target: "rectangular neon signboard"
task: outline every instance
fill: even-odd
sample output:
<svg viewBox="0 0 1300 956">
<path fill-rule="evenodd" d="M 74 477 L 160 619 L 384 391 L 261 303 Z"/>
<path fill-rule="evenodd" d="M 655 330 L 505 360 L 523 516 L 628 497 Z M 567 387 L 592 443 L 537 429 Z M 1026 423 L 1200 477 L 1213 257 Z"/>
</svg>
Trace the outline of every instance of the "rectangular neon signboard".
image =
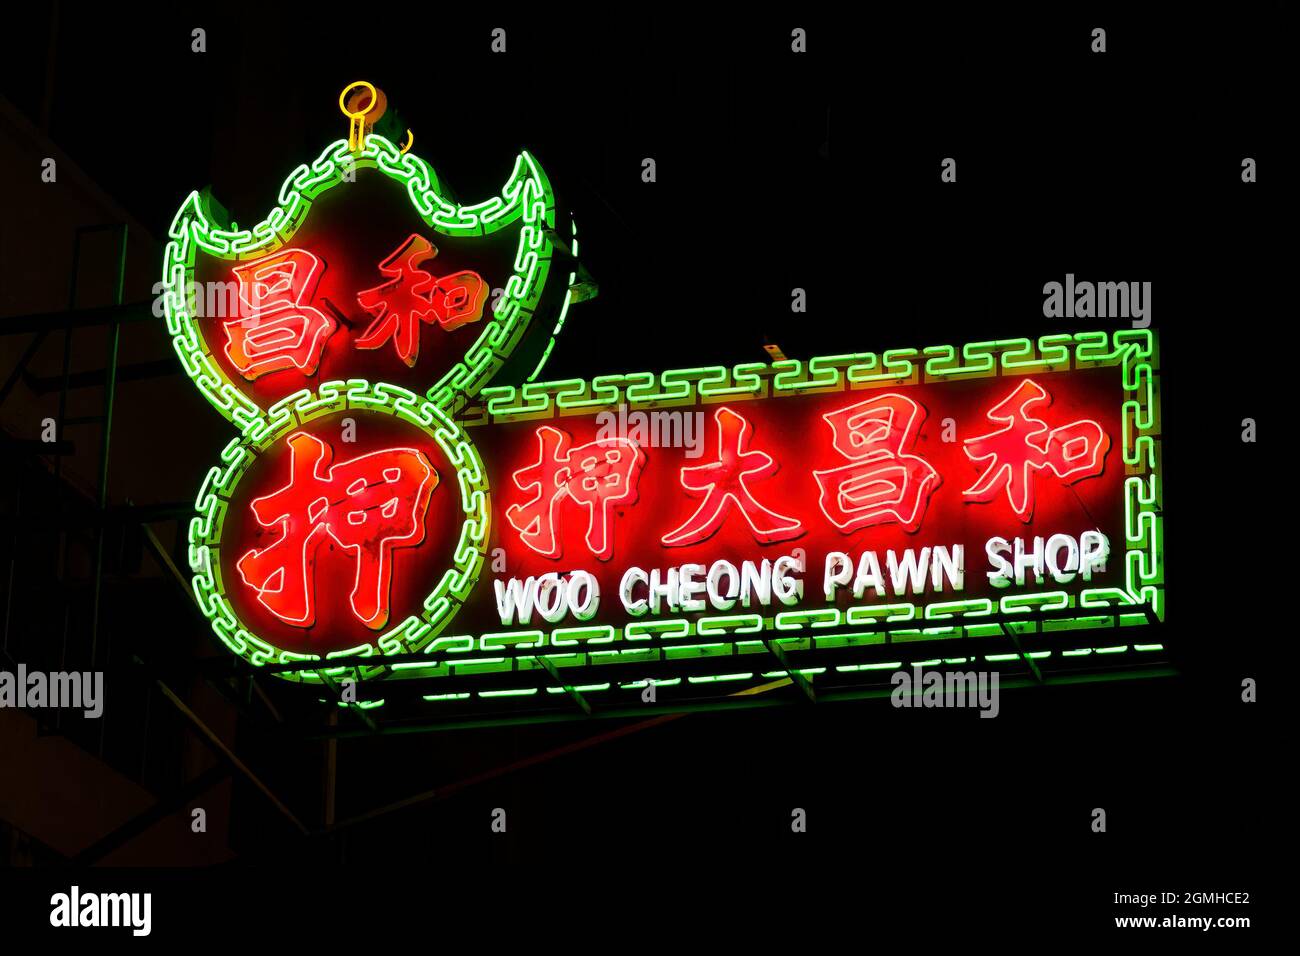
<svg viewBox="0 0 1300 956">
<path fill-rule="evenodd" d="M 1104 623 L 1136 624 L 1163 617 L 1158 385 L 1154 335 L 1134 330 L 857 355 L 486 389 L 468 420 L 494 496 L 488 568 L 448 634 L 434 642 L 451 675 L 461 654 L 482 660 L 463 669 L 538 678 L 541 654 L 556 668 L 624 661 L 644 679 L 660 660 L 700 653 L 739 672 L 746 652 L 765 652 L 770 638 L 800 650 L 859 644 L 932 641 L 1004 632 L 980 619 L 1020 614 L 1026 630 L 1068 631 Z"/>
</svg>

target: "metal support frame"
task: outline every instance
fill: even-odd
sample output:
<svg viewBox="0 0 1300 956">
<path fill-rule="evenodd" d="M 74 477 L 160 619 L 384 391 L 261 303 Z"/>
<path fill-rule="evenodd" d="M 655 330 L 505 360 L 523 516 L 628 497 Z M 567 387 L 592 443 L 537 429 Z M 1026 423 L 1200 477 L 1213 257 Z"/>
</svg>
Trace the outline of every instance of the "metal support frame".
<svg viewBox="0 0 1300 956">
<path fill-rule="evenodd" d="M 1043 683 L 1044 679 L 1040 669 L 1034 659 L 1028 655 L 1022 646 L 1015 628 L 1009 626 L 1004 622 L 998 622 L 998 625 L 1004 634 L 1008 637 L 1016 652 L 1039 684 Z"/>
<path fill-rule="evenodd" d="M 231 771 L 231 765 L 220 761 L 212 767 L 190 780 L 159 800 L 147 810 L 132 818 L 84 849 L 68 862 L 74 866 L 86 866 L 94 864 L 154 825 L 182 808 L 229 776 Z"/>
<path fill-rule="evenodd" d="M 576 688 L 561 677 L 553 662 L 542 655 L 534 658 L 539 664 L 551 677 L 557 686 L 561 687 L 585 715 L 591 716 L 593 712 L 592 706 Z"/>
<path fill-rule="evenodd" d="M 767 638 L 763 640 L 764 645 L 786 672 L 790 679 L 799 689 L 807 700 L 811 703 L 816 703 L 817 698 L 812 686 L 805 675 L 791 665 L 784 651 L 773 638 Z"/>
<path fill-rule="evenodd" d="M 790 697 L 771 698 L 757 697 L 754 693 L 758 688 L 747 689 L 727 697 L 708 700 L 673 702 L 657 705 L 646 705 L 595 710 L 591 715 L 562 711 L 529 715 L 526 722 L 530 724 L 557 724 L 592 719 L 628 720 L 653 715 L 661 717 L 684 716 L 688 714 L 788 707 L 797 701 Z M 519 716 L 493 715 L 489 716 L 381 725 L 377 731 L 380 737 L 514 726 L 524 722 Z M 1105 681 L 1154 680 L 1176 677 L 1179 673 L 1174 667 L 1163 666 L 1121 671 L 1058 675 L 1050 680 L 1053 685 L 1083 684 Z M 891 687 L 868 687 L 820 692 L 819 706 L 855 701 L 888 698 L 895 690 Z M 336 731 L 321 731 L 308 736 L 307 740 L 316 741 L 331 737 L 352 738 L 367 736 L 369 732 L 355 729 L 340 729 Z M 1012 690 L 1042 686 L 1033 678 L 1012 677 L 999 681 L 999 690 Z"/>
<path fill-rule="evenodd" d="M 18 381 L 24 377 L 27 366 L 45 340 L 48 334 L 48 330 L 41 330 L 35 334 L 12 371 L 0 389 L 0 405 L 7 398 Z"/>
<path fill-rule="evenodd" d="M 71 305 L 67 311 L 21 315 L 6 318 L 0 326 L 0 336 L 32 332 L 64 330 L 96 327 L 114 322 L 125 324 L 147 321 L 158 321 L 152 310 L 152 302 L 145 301 L 84 309 L 76 309 Z M 110 228 L 121 228 L 121 223 L 108 226 L 91 227 L 79 230 L 80 234 Z"/>
<path fill-rule="evenodd" d="M 265 796 L 288 821 L 303 835 L 307 835 L 310 831 L 293 812 L 177 695 L 160 679 L 155 679 L 156 685 L 172 705 L 189 721 L 211 748 Z"/>
<path fill-rule="evenodd" d="M 104 382 L 110 371 L 105 368 L 59 376 L 42 376 L 24 375 L 23 379 L 28 388 L 39 396 L 58 390 L 66 394 L 66 390 L 94 387 Z M 181 370 L 173 359 L 128 364 L 117 367 L 115 375 L 117 382 L 138 381 L 181 374 Z M 65 424 L 73 421 L 66 419 Z"/>
<path fill-rule="evenodd" d="M 378 728 L 373 720 L 357 702 L 345 700 L 340 686 L 327 675 L 322 674 L 322 685 L 330 691 L 335 698 L 334 703 L 342 705 L 361 722 L 368 732 L 375 733 Z"/>
</svg>

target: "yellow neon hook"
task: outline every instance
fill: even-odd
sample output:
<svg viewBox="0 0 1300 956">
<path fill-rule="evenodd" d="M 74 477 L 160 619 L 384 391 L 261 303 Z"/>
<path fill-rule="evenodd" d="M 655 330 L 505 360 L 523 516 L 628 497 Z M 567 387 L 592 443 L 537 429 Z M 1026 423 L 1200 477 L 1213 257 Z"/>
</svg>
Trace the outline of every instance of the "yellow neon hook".
<svg viewBox="0 0 1300 956">
<path fill-rule="evenodd" d="M 379 104 L 379 94 L 374 85 L 366 81 L 360 80 L 352 83 L 345 87 L 339 96 L 339 108 L 349 120 L 349 130 L 348 143 L 350 152 L 358 152 L 365 149 L 366 118 Z M 349 110 L 346 102 L 350 93 L 357 88 L 363 88 L 371 95 L 364 109 L 356 112 Z"/>
</svg>

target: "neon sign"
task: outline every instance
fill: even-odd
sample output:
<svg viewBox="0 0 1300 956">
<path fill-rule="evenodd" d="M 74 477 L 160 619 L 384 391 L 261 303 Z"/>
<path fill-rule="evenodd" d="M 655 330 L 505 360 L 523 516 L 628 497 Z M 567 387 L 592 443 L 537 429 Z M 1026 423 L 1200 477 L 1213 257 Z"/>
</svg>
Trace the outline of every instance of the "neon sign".
<svg viewBox="0 0 1300 956">
<path fill-rule="evenodd" d="M 265 219 L 248 230 L 227 223 L 213 199 L 196 191 L 184 202 L 169 230 L 161 288 L 169 332 L 186 372 L 204 397 L 245 436 L 256 437 L 273 425 L 284 403 L 326 381 L 360 378 L 400 386 L 454 412 L 509 362 L 539 371 L 563 323 L 550 317 L 567 311 L 577 263 L 566 286 L 553 266 L 566 255 L 551 240 L 562 225 L 554 194 L 539 162 L 524 151 L 499 195 L 469 206 L 447 200 L 435 171 L 419 157 L 372 132 L 357 153 L 343 139 L 291 173 L 280 190 L 280 202 Z M 210 314 L 211 290 L 239 284 L 238 315 Z M 440 268 L 431 272 L 423 268 L 435 251 Z M 488 286 L 501 288 L 489 309 Z"/>
<path fill-rule="evenodd" d="M 1012 509 L 1022 522 L 1029 522 L 1034 510 L 1034 471 L 1047 469 L 1063 482 L 1070 483 L 1101 474 L 1111 438 L 1095 420 L 1082 420 L 1051 429 L 1042 421 L 1030 416 L 1029 408 L 1048 404 L 1052 397 L 1033 380 L 1024 379 L 1010 395 L 987 413 L 989 420 L 1005 423 L 1003 429 L 965 441 L 965 452 L 974 462 L 988 462 L 980 479 L 963 493 L 968 500 L 983 502 L 994 501 L 1004 488 Z"/>
<path fill-rule="evenodd" d="M 602 564 L 587 567 L 567 550 L 555 522 L 522 523 L 515 516 L 538 505 L 540 494 L 520 503 L 508 483 L 495 481 L 498 464 L 534 442 L 555 445 L 561 433 L 529 414 L 517 423 L 496 419 L 477 438 L 510 523 L 490 543 L 505 552 L 504 595 L 541 587 L 549 570 L 589 570 L 600 593 L 600 619 L 632 618 L 660 608 L 672 613 L 730 610 L 738 594 L 742 606 L 808 606 L 815 595 L 826 595 L 828 614 L 840 612 L 842 586 L 852 583 L 852 596 L 927 601 L 987 596 L 1009 586 L 1067 584 L 1090 587 L 1119 578 L 1119 569 L 1106 566 L 1109 541 L 1123 536 L 1122 469 L 1105 467 L 1111 437 L 1122 431 L 1119 366 L 1020 376 L 1010 385 L 1003 376 L 945 384 L 915 381 L 902 390 L 833 391 L 818 389 L 714 405 L 706 419 L 704 464 L 689 464 L 680 448 L 639 448 L 637 495 L 601 521 L 602 541 L 619 543 L 598 555 Z M 1050 399 L 1040 380 L 1052 382 L 1058 406 L 1081 413 L 1054 429 L 1027 415 Z M 595 418 L 565 410 L 565 442 L 597 433 Z M 530 625 L 515 601 L 513 614 L 501 601 L 484 627 Z M 548 480 L 532 463 L 511 477 L 519 488 L 538 488 Z M 598 454 L 629 453 L 625 437 L 581 445 Z M 983 433 L 989 418 L 1012 423 L 992 438 Z M 535 546 L 538 527 L 548 527 L 547 548 Z M 1030 497 L 1023 476 L 1038 479 Z M 1005 550 L 1013 574 L 1003 576 Z"/>
<path fill-rule="evenodd" d="M 357 293 L 357 302 L 376 319 L 356 341 L 356 347 L 364 349 L 380 348 L 391 340 L 398 354 L 408 367 L 414 367 L 418 358 L 420 339 L 419 322 L 430 323 L 436 321 L 446 332 L 482 318 L 486 285 L 477 273 L 465 269 L 439 279 L 427 272 L 422 266 L 437 255 L 437 251 L 428 240 L 417 234 L 413 234 L 378 266 L 379 271 L 390 278 L 383 284 Z"/>
<path fill-rule="evenodd" d="M 1101 653 L 1089 631 L 1161 621 L 1164 595 L 1157 340 L 1148 329 L 1060 334 L 1013 340 L 548 382 L 533 381 L 562 326 L 572 290 L 553 284 L 555 200 L 536 160 L 523 153 L 502 195 L 470 208 L 445 202 L 432 169 L 364 125 L 288 178 L 274 213 L 253 230 L 224 229 L 197 194 L 178 213 L 165 259 L 169 329 L 195 385 L 239 430 L 205 480 L 189 535 L 195 594 L 217 637 L 234 653 L 287 679 L 312 683 L 344 677 L 433 682 L 426 701 L 575 692 L 618 694 L 683 679 L 670 668 L 690 664 L 688 682 L 852 672 L 878 664 L 835 656 L 848 650 L 929 647 L 946 659 L 968 638 L 1038 635 L 1041 655 Z M 186 283 L 205 271 L 237 279 L 245 315 L 219 323 L 198 314 Z M 610 434 L 607 423 L 690 415 L 700 447 L 683 449 L 671 429 Z M 373 199 L 398 183 L 396 209 Z M 754 654 L 772 655 L 782 667 L 756 668 Z M 488 289 L 501 280 L 505 292 L 489 308 Z"/>
<path fill-rule="evenodd" d="M 279 536 L 268 548 L 248 550 L 235 564 L 243 584 L 257 592 L 259 602 L 284 623 L 306 627 L 314 625 L 315 555 L 326 536 L 354 556 L 357 572 L 349 595 L 353 614 L 369 628 L 382 629 L 389 617 L 392 550 L 418 546 L 424 538 L 424 521 L 430 497 L 440 478 L 422 451 L 411 448 L 388 448 L 335 464 L 330 444 L 306 432 L 296 432 L 287 438 L 290 454 L 288 483 L 270 494 L 254 499 L 249 506 L 259 525 L 279 531 Z"/>
<path fill-rule="evenodd" d="M 744 519 L 757 542 L 767 544 L 790 540 L 804 534 L 804 528 L 799 520 L 782 515 L 760 504 L 748 484 L 774 475 L 780 465 L 767 452 L 749 449 L 752 427 L 744 417 L 726 406 L 714 413 L 718 440 L 718 460 L 709 464 L 681 467 L 680 483 L 687 492 L 703 499 L 697 509 L 677 528 L 660 538 L 665 547 L 678 547 L 705 541 L 721 527 L 725 519 L 734 512 Z"/>
<path fill-rule="evenodd" d="M 613 549 L 611 510 L 615 505 L 635 504 L 637 483 L 646 456 L 635 442 L 624 439 L 591 442 L 575 448 L 570 447 L 572 440 L 567 433 L 550 426 L 542 426 L 536 430 L 540 457 L 536 462 L 514 472 L 511 479 L 515 485 L 532 496 L 526 502 L 511 504 L 506 513 L 507 519 L 518 532 L 521 543 L 544 557 L 559 558 L 563 553 L 558 534 L 561 517 L 560 506 L 566 499 L 582 507 L 587 513 L 586 543 L 592 555 L 603 561 L 610 559 Z"/>
<path fill-rule="evenodd" d="M 247 314 L 225 322 L 226 354 L 239 374 L 251 381 L 270 372 L 292 368 L 307 376 L 314 375 L 327 339 L 337 328 L 337 322 L 306 302 L 315 294 L 325 263 L 306 250 L 289 248 L 231 269 L 237 279 L 239 302 Z"/>
<path fill-rule="evenodd" d="M 349 121 L 349 136 L 290 174 L 269 217 L 250 229 L 238 229 L 210 197 L 192 192 L 173 221 L 164 258 L 162 290 L 165 314 L 176 351 L 195 386 L 239 431 L 204 484 L 191 532 L 195 595 L 223 643 L 253 664 L 334 656 L 368 657 L 417 652 L 430 645 L 467 599 L 482 569 L 491 516 L 482 464 L 468 435 L 452 416 L 509 362 L 539 372 L 562 325 L 572 291 L 552 281 L 554 260 L 568 258 L 576 281 L 576 239 L 561 251 L 551 241 L 562 221 L 548 181 L 535 157 L 522 152 L 501 194 L 472 205 L 452 203 L 432 167 L 408 150 L 373 131 L 386 98 L 362 80 L 342 92 L 338 105 Z M 236 289 L 232 310 L 212 309 L 211 289 Z M 501 285 L 488 309 L 490 284 Z"/>
<path fill-rule="evenodd" d="M 1017 634 L 1036 664 L 1150 655 L 1162 645 L 1118 635 L 1164 617 L 1157 339 L 1146 329 L 1069 335 L 752 364 L 487 388 L 469 419 L 501 508 L 510 508 L 518 490 L 502 477 L 526 460 L 539 429 L 561 424 L 575 444 L 604 435 L 600 422 L 639 422 L 644 454 L 636 504 L 614 511 L 613 552 L 605 562 L 584 561 L 565 546 L 577 537 L 562 528 L 558 559 L 520 547 L 514 527 L 497 524 L 488 547 L 503 557 L 487 590 L 468 603 L 433 672 L 458 691 L 494 677 L 481 693 L 548 694 L 573 689 L 613 707 L 648 686 L 801 676 L 811 681 L 843 679 L 909 655 L 962 661 L 976 647 L 992 661 L 1023 656 L 984 650 L 979 641 Z M 749 489 L 756 500 L 803 528 L 798 537 L 762 543 L 734 505 L 707 537 L 670 547 L 663 537 L 693 517 L 702 502 L 679 481 L 692 456 L 644 436 L 690 432 L 667 427 L 671 416 L 703 416 L 705 462 L 717 463 L 724 408 L 751 427 L 739 451 L 760 450 L 764 477 Z M 1009 410 L 1018 429 L 996 451 L 1032 476 L 1032 509 L 1007 494 L 1007 483 L 980 501 L 990 464 L 988 438 Z M 561 684 L 537 662 L 556 662 Z M 1098 640 L 1096 627 L 1119 628 Z"/>
<path fill-rule="evenodd" d="M 814 473 L 821 492 L 819 502 L 823 516 L 843 533 L 893 520 L 912 533 L 920 527 L 929 498 L 942 481 L 936 470 L 922 458 L 910 453 L 926 415 L 922 406 L 902 394 L 888 394 L 859 402 L 823 415 L 833 434 L 833 447 L 852 463 Z"/>
</svg>

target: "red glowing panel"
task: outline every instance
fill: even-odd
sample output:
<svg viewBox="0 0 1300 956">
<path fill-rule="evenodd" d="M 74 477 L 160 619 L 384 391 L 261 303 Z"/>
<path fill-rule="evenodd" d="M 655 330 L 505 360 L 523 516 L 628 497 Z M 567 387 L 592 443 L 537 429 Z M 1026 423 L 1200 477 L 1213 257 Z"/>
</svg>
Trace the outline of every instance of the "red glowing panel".
<svg viewBox="0 0 1300 956">
<path fill-rule="evenodd" d="M 733 510 L 738 510 L 758 543 L 772 543 L 790 540 L 804 533 L 804 527 L 799 520 L 782 515 L 760 504 L 749 486 L 750 481 L 758 482 L 775 474 L 779 468 L 778 462 L 768 452 L 748 449 L 753 427 L 744 417 L 725 407 L 714 412 L 718 441 L 718 460 L 704 465 L 682 467 L 680 474 L 681 485 L 690 495 L 704 498 L 694 513 L 681 525 L 661 538 L 662 544 L 671 547 L 697 543 L 713 536 Z"/>
<path fill-rule="evenodd" d="M 315 373 L 327 340 L 337 327 L 335 320 L 308 304 L 315 293 L 325 267 L 321 259 L 304 249 L 290 248 L 234 268 L 241 314 L 224 324 L 226 339 L 225 351 L 232 364 L 245 379 L 252 381 L 267 373 L 287 369 L 298 369 L 304 376 Z"/>
<path fill-rule="evenodd" d="M 693 405 L 662 405 L 583 414 L 570 410 L 550 421 L 506 421 L 470 430 L 487 468 L 495 515 L 488 547 L 504 552 L 492 574 L 499 583 L 583 569 L 595 578 L 601 596 L 599 622 L 627 620 L 618 594 L 628 568 L 667 570 L 693 564 L 772 562 L 784 555 L 802 556 L 803 607 L 818 607 L 828 555 L 843 552 L 853 562 L 873 550 L 888 577 L 889 557 L 963 548 L 964 586 L 926 584 L 925 595 L 934 600 L 1005 596 L 1009 592 L 991 581 L 987 542 L 1020 537 L 1031 552 L 1036 538 L 1101 531 L 1109 540 L 1113 558 L 1088 581 L 1030 583 L 1023 586 L 1077 590 L 1115 585 L 1124 581 L 1124 468 L 1105 454 L 1120 435 L 1123 386 L 1119 367 L 1100 367 L 1022 377 L 993 377 Z M 610 495 L 594 524 L 579 520 L 578 506 L 557 477 L 548 477 L 541 463 L 564 458 L 569 447 L 596 449 L 611 441 L 636 445 L 635 495 Z M 962 492 L 986 482 L 989 431 L 1033 418 L 1047 423 L 1015 433 L 1031 437 L 995 446 L 1004 463 L 1029 458 L 1044 465 L 1031 469 L 1033 512 L 1016 513 L 1001 483 L 986 502 Z M 456 626 L 466 633 L 492 631 L 503 626 L 494 591 L 485 588 L 468 602 Z M 842 587 L 833 600 L 838 607 L 874 600 L 920 600 L 917 595 L 894 591 L 892 580 L 883 599 L 870 587 L 861 599 Z M 1052 399 L 1026 403 L 1008 401 L 1008 396 L 1031 381 Z M 989 414 L 1010 416 L 991 429 Z"/>
<path fill-rule="evenodd" d="M 389 619 L 393 550 L 418 546 L 425 538 L 425 515 L 439 476 L 420 449 L 388 448 L 333 464 L 334 450 L 325 441 L 301 431 L 287 438 L 291 453 L 288 484 L 255 500 L 248 506 L 260 526 L 280 531 L 278 537 L 269 547 L 247 550 L 235 565 L 245 586 L 257 594 L 257 601 L 283 623 L 307 628 L 315 624 L 316 552 L 327 537 L 350 555 L 356 568 L 349 596 L 353 615 L 369 629 L 382 629 Z"/>
<path fill-rule="evenodd" d="M 623 439 L 591 442 L 571 449 L 571 435 L 550 426 L 537 428 L 538 460 L 512 474 L 513 485 L 534 496 L 524 503 L 512 505 L 506 512 L 508 521 L 519 533 L 519 540 L 539 555 L 556 559 L 563 553 L 559 534 L 563 501 L 572 501 L 585 510 L 587 517 L 586 545 L 599 560 L 609 560 L 613 551 L 612 516 L 614 506 L 635 504 L 637 496 L 637 482 L 646 457 L 633 442 Z"/>
<path fill-rule="evenodd" d="M 1004 426 L 998 430 L 966 441 L 964 451 L 973 462 L 987 462 L 983 474 L 963 495 L 966 500 L 977 502 L 994 502 L 1004 488 L 1012 510 L 1022 522 L 1030 522 L 1034 512 L 1034 472 L 1045 468 L 1067 485 L 1102 473 L 1110 439 L 1096 420 L 1084 419 L 1054 428 L 1029 414 L 1031 408 L 1045 409 L 1051 404 L 1052 396 L 1034 381 L 1026 379 L 1009 395 L 988 411 L 987 418 Z"/>
</svg>

